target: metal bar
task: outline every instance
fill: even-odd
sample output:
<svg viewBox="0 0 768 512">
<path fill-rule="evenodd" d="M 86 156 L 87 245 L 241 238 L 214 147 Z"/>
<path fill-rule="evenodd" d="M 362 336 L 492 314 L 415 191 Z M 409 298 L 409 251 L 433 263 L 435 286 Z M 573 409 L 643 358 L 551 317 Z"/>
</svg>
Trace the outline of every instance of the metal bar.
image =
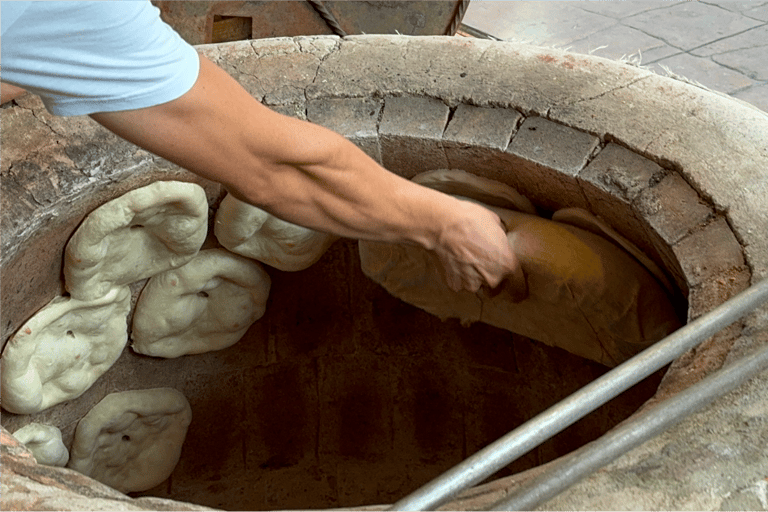
<svg viewBox="0 0 768 512">
<path fill-rule="evenodd" d="M 456 34 L 461 24 L 461 22 L 465 14 L 471 0 L 459 0 L 455 11 L 446 32 L 446 35 L 452 36 Z"/>
<path fill-rule="evenodd" d="M 333 14 L 327 9 L 322 0 L 306 0 L 315 10 L 326 23 L 329 28 L 337 35 L 341 37 L 346 37 L 347 34 Z"/>
<path fill-rule="evenodd" d="M 507 497 L 493 505 L 489 510 L 533 510 L 538 506 L 627 452 L 669 428 L 716 399 L 733 390 L 748 380 L 768 368 L 768 344 L 755 352 L 720 370 L 667 400 L 644 414 L 640 415 L 591 443 L 567 456 L 553 468 Z"/>
<path fill-rule="evenodd" d="M 461 23 L 458 30 L 476 38 L 493 40 L 497 41 L 501 41 L 502 39 L 475 28 L 462 23 Z"/>
<path fill-rule="evenodd" d="M 445 503 L 461 491 L 475 485 L 566 428 L 692 348 L 768 300 L 768 279 L 764 279 L 706 314 L 701 316 L 602 376 L 568 397 L 481 450 L 393 505 L 389 510 L 431 510 Z"/>
</svg>

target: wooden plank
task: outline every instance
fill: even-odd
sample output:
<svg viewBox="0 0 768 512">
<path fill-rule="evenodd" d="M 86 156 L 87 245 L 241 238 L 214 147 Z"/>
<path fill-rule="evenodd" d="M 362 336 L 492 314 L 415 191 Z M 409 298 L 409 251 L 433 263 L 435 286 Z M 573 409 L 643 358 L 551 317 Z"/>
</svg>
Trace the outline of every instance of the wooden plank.
<svg viewBox="0 0 768 512">
<path fill-rule="evenodd" d="M 215 16 L 213 24 L 212 37 L 212 43 L 216 43 L 251 39 L 252 33 L 252 17 L 237 17 Z"/>
</svg>

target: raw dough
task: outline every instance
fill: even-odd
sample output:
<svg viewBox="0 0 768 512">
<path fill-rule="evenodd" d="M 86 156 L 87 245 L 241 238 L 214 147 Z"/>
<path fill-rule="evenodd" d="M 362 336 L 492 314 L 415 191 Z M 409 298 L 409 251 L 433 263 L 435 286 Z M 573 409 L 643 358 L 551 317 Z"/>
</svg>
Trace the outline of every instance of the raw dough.
<svg viewBox="0 0 768 512">
<path fill-rule="evenodd" d="M 611 241 L 586 230 L 528 214 L 485 205 L 500 216 L 507 229 L 509 243 L 519 260 L 526 277 L 529 294 L 526 299 L 516 303 L 504 292 L 493 297 L 465 292 L 453 292 L 445 284 L 430 253 L 417 247 L 365 242 L 359 243 L 363 272 L 394 295 L 441 318 L 458 318 L 465 324 L 479 321 L 515 332 L 613 367 L 681 326 L 665 289 L 636 259 Z"/>
<path fill-rule="evenodd" d="M 159 484 L 169 477 L 179 460 L 182 447 L 192 415 L 189 403 L 182 393 L 172 388 L 156 388 L 156 389 L 125 391 L 108 395 L 81 419 L 76 430 L 68 466 L 121 492 L 133 492 L 147 490 Z"/>
<path fill-rule="evenodd" d="M 251 325 L 264 314 L 271 283 L 269 276 L 257 262 L 233 254 L 223 249 L 203 250 L 191 261 L 181 268 L 168 271 L 150 279 L 138 300 L 133 321 L 132 339 L 134 351 L 148 355 L 171 358 L 187 354 L 195 354 L 226 348 L 237 342 Z"/>
<path fill-rule="evenodd" d="M 447 194 L 464 196 L 481 204 L 519 211 L 536 215 L 536 210 L 531 201 L 512 187 L 503 183 L 456 169 L 450 170 L 435 170 L 422 173 L 413 177 L 412 181 Z"/>
<path fill-rule="evenodd" d="M 161 181 L 129 192 L 101 206 L 90 213 L 79 227 L 66 246 L 64 268 L 65 284 L 72 297 L 85 300 L 101 297 L 113 286 L 126 285 L 169 269 L 181 266 L 196 255 L 207 235 L 208 204 L 204 190 L 197 184 L 171 181 Z"/>
<path fill-rule="evenodd" d="M 39 464 L 62 467 L 66 466 L 69 459 L 69 453 L 63 442 L 61 432 L 57 427 L 38 423 L 29 423 L 12 434 L 20 443 L 24 444 L 33 455 Z"/>
<path fill-rule="evenodd" d="M 216 213 L 214 231 L 217 238 L 224 247 L 237 254 L 255 259 L 282 271 L 296 271 L 305 269 L 317 262 L 327 250 L 339 237 L 300 226 L 284 221 L 258 208 L 238 200 L 229 194 L 225 197 Z"/>
<path fill-rule="evenodd" d="M 29 414 L 39 412 L 49 407 L 78 397 L 88 389 L 119 357 L 127 341 L 127 318 L 130 308 L 130 291 L 128 287 L 115 287 L 98 300 L 86 301 L 63 297 L 56 298 L 33 316 L 9 341 L 0 360 L 2 364 L 2 406 L 8 411 L 21 414 Z"/>
</svg>

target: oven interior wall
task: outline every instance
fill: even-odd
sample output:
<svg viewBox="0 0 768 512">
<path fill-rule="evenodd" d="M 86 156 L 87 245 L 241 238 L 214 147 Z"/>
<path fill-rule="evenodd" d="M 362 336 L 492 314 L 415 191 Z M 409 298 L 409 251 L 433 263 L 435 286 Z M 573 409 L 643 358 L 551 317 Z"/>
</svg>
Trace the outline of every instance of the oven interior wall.
<svg viewBox="0 0 768 512">
<path fill-rule="evenodd" d="M 466 328 L 453 321 L 442 321 L 395 298 L 361 274 L 355 241 L 338 241 L 316 265 L 305 271 L 290 273 L 271 270 L 273 285 L 267 312 L 236 345 L 223 351 L 167 361 L 127 354 L 109 380 L 117 388 L 169 385 L 183 391 L 191 402 L 194 414 L 180 463 L 170 480 L 146 493 L 226 509 L 319 508 L 384 503 L 398 499 L 605 372 L 607 368 L 560 350 L 481 324 Z M 661 372 L 509 466 L 499 475 L 508 475 L 550 461 L 594 439 L 631 414 L 656 391 Z"/>
</svg>

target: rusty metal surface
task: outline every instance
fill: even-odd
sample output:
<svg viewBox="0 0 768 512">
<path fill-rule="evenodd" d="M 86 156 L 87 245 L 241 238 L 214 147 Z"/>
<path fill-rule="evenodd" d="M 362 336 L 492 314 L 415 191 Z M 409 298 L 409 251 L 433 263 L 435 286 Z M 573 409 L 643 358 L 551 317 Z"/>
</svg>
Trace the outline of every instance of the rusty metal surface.
<svg viewBox="0 0 768 512">
<path fill-rule="evenodd" d="M 160 8 L 163 19 L 191 44 L 202 44 L 242 38 L 242 30 L 233 32 L 227 28 L 233 24 L 232 18 L 251 18 L 251 39 L 286 36 L 309 35 L 330 35 L 334 33 L 322 17 L 309 2 L 303 0 L 277 1 L 195 1 L 155 0 L 151 2 Z M 324 6 L 347 34 L 364 34 L 442 35 L 456 30 L 457 23 L 452 23 L 462 11 L 462 0 L 403 1 L 342 1 L 323 1 Z"/>
</svg>

